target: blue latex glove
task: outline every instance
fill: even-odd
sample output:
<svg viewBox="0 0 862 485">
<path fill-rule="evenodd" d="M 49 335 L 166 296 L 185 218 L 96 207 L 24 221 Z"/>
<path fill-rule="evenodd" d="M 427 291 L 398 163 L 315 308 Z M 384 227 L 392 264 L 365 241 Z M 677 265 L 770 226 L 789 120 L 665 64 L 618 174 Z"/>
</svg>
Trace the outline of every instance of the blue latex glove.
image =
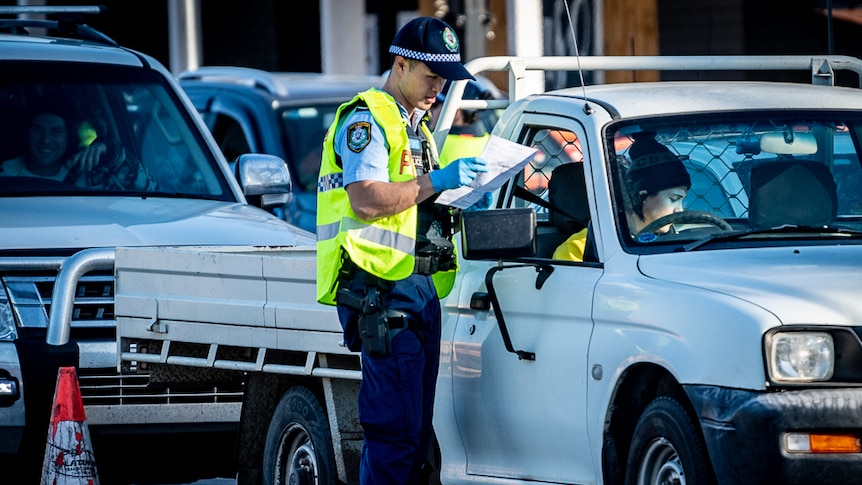
<svg viewBox="0 0 862 485">
<path fill-rule="evenodd" d="M 486 210 L 490 208 L 493 200 L 492 192 L 486 192 L 483 194 L 483 198 L 472 205 L 463 210 L 468 211 L 473 211 Z"/>
<path fill-rule="evenodd" d="M 470 184 L 476 177 L 478 173 L 487 171 L 487 164 L 486 160 L 480 157 L 470 157 L 455 160 L 445 167 L 431 172 L 430 176 L 434 191 L 438 193 L 448 189 L 453 189 Z"/>
</svg>

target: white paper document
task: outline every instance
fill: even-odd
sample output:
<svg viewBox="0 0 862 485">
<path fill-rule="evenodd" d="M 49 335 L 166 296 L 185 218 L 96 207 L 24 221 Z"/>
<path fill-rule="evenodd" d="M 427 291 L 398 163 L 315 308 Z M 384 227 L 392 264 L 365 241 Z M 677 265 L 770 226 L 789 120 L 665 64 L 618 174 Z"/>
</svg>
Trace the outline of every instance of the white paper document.
<svg viewBox="0 0 862 485">
<path fill-rule="evenodd" d="M 466 186 L 443 191 L 436 199 L 436 203 L 464 209 L 480 201 L 484 193 L 492 191 L 499 187 L 507 180 L 512 177 L 528 163 L 538 153 L 538 149 L 526 146 L 492 135 L 489 139 L 481 155 L 488 163 L 488 172 L 479 173 L 472 183 Z"/>
</svg>

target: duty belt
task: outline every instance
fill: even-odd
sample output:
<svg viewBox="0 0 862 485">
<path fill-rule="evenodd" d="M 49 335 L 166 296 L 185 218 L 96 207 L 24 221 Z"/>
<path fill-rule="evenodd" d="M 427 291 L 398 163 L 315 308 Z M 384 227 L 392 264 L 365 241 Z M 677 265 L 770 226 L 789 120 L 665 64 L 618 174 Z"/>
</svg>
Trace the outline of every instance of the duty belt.
<svg viewBox="0 0 862 485">
<path fill-rule="evenodd" d="M 390 330 L 395 330 L 407 328 L 410 326 L 410 318 L 404 313 L 399 311 L 391 310 L 387 310 L 387 318 L 388 326 Z"/>
</svg>

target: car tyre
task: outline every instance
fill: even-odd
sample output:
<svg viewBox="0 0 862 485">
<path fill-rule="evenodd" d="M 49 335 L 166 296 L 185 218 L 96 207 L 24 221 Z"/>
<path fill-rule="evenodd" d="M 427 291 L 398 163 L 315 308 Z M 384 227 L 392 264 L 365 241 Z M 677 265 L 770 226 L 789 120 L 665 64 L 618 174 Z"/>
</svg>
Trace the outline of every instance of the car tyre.
<svg viewBox="0 0 862 485">
<path fill-rule="evenodd" d="M 334 455 L 326 413 L 313 393 L 305 387 L 295 387 L 286 392 L 276 408 L 267 433 L 263 460 L 263 484 L 268 485 L 327 485 L 336 483 L 337 479 Z"/>
<path fill-rule="evenodd" d="M 686 485 L 702 485 L 711 483 L 709 464 L 699 430 L 683 406 L 675 399 L 668 397 L 659 397 L 648 406 L 638 421 L 633 437 L 626 468 L 626 485 L 659 485 L 663 484 Z"/>
</svg>

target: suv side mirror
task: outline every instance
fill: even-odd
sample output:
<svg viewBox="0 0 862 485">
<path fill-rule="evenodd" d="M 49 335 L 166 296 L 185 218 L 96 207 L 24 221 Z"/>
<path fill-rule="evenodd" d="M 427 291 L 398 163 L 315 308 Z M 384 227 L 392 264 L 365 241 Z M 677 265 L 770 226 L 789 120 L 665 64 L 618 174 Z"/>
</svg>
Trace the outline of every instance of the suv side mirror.
<svg viewBox="0 0 862 485">
<path fill-rule="evenodd" d="M 252 199 L 259 197 L 260 201 L 259 206 L 263 208 L 279 206 L 289 202 L 292 194 L 292 180 L 286 164 L 281 158 L 273 155 L 250 153 L 239 156 L 235 163 L 235 176 L 246 197 Z"/>
<path fill-rule="evenodd" d="M 518 208 L 516 209 L 502 209 L 467 211 L 462 212 L 461 216 L 462 246 L 462 257 L 469 260 L 493 260 L 522 257 L 531 257 L 536 255 L 537 247 L 535 234 L 536 226 L 536 212 L 530 208 Z"/>
</svg>

